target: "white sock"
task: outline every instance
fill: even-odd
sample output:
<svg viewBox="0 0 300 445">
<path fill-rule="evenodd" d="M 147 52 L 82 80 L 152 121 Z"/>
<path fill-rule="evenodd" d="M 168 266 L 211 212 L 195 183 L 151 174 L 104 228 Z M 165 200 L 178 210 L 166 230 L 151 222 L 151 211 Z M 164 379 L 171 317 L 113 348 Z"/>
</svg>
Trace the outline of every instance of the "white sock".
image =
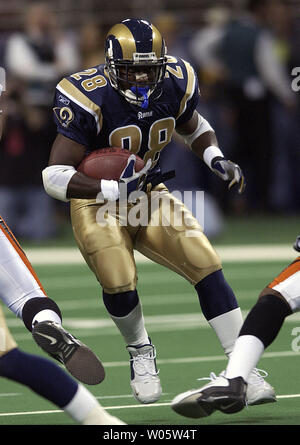
<svg viewBox="0 0 300 445">
<path fill-rule="evenodd" d="M 210 325 L 216 333 L 226 354 L 228 355 L 232 352 L 235 342 L 238 337 L 241 328 L 243 324 L 243 320 L 242 315 L 240 308 L 237 308 L 226 313 L 220 315 L 208 321 Z"/>
<path fill-rule="evenodd" d="M 260 358 L 264 351 L 264 346 L 260 339 L 254 336 L 250 335 L 244 335 L 239 337 L 236 341 L 233 352 L 231 353 L 225 374 L 227 378 L 232 378 L 240 376 L 247 382 L 251 372 L 256 366 Z"/>
<path fill-rule="evenodd" d="M 123 317 L 118 317 L 110 315 L 112 319 L 118 328 L 125 341 L 127 345 L 132 345 L 136 346 L 149 343 L 149 339 L 145 326 L 141 303 L 139 302 L 135 308 L 127 315 Z"/>
<path fill-rule="evenodd" d="M 37 313 L 34 317 L 32 321 L 32 327 L 34 327 L 35 322 L 50 321 L 56 322 L 57 323 L 61 325 L 62 321 L 58 314 L 52 310 L 46 309 Z"/>
<path fill-rule="evenodd" d="M 98 406 L 93 409 L 84 420 L 82 423 L 84 425 L 125 425 L 125 423 L 118 418 L 111 415 L 104 410 L 102 406 L 98 404 Z"/>
<path fill-rule="evenodd" d="M 78 388 L 76 393 L 72 400 L 63 409 L 66 413 L 70 415 L 73 419 L 79 423 L 82 423 L 87 416 L 98 404 L 96 399 L 82 384 L 78 384 Z"/>
<path fill-rule="evenodd" d="M 77 422 L 81 424 L 88 425 L 107 425 L 124 424 L 118 418 L 114 417 L 107 413 L 105 409 L 100 405 L 96 399 L 82 384 L 78 384 L 78 389 L 75 395 L 69 404 L 62 409 L 72 418 Z"/>
</svg>

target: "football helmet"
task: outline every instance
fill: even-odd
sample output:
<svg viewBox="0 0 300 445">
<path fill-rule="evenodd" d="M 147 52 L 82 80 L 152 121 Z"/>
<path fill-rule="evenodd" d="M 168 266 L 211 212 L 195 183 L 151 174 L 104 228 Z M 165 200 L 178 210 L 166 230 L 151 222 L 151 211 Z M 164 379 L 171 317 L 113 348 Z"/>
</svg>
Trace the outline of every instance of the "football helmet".
<svg viewBox="0 0 300 445">
<path fill-rule="evenodd" d="M 105 53 L 106 69 L 112 86 L 131 103 L 138 105 L 144 108 L 148 107 L 150 95 L 155 91 L 155 97 L 160 96 L 160 90 L 158 87 L 165 77 L 166 63 L 167 59 L 165 42 L 157 28 L 146 20 L 138 19 L 127 19 L 115 25 L 108 31 L 105 44 Z"/>
</svg>

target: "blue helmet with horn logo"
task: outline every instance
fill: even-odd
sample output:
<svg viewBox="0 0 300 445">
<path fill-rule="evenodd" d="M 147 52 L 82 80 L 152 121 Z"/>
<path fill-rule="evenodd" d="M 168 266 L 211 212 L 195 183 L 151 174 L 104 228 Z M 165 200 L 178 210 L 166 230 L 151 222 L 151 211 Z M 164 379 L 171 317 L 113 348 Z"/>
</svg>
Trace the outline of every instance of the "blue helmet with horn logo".
<svg viewBox="0 0 300 445">
<path fill-rule="evenodd" d="M 127 19 L 111 27 L 107 35 L 105 45 L 105 51 L 106 69 L 112 86 L 130 102 L 143 108 L 147 108 L 150 95 L 154 92 L 164 79 L 167 59 L 166 54 L 166 46 L 163 38 L 157 28 L 152 24 L 145 20 L 139 19 Z"/>
</svg>

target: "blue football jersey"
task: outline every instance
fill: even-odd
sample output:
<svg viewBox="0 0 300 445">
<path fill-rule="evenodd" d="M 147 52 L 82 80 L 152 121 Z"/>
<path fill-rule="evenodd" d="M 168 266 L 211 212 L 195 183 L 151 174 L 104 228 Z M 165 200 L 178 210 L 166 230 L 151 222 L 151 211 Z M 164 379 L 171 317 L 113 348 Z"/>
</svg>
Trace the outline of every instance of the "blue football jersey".
<svg viewBox="0 0 300 445">
<path fill-rule="evenodd" d="M 107 147 L 121 147 L 129 150 L 141 157 L 145 162 L 150 158 L 152 162 L 152 167 L 158 167 L 158 162 L 161 151 L 171 140 L 174 129 L 190 119 L 197 105 L 199 97 L 199 91 L 197 77 L 193 68 L 189 63 L 181 59 L 168 56 L 168 61 L 165 78 L 162 84 L 162 91 L 160 97 L 152 100 L 150 95 L 148 109 L 143 109 L 136 105 L 131 104 L 112 87 L 103 64 L 71 75 L 61 80 L 56 87 L 54 109 L 54 116 L 58 132 L 86 147 L 86 155 L 94 150 Z"/>
</svg>

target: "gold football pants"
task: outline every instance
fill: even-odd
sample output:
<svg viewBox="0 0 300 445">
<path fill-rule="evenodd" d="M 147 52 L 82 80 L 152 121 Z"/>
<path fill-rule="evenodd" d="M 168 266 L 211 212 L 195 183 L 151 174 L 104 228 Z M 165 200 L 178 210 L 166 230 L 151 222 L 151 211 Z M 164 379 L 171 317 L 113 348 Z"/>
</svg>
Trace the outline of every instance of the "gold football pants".
<svg viewBox="0 0 300 445">
<path fill-rule="evenodd" d="M 204 234 L 201 226 L 184 204 L 170 193 L 162 183 L 144 197 L 136 204 L 117 204 L 115 209 L 110 209 L 105 213 L 105 203 L 100 204 L 94 200 L 71 199 L 71 219 L 75 238 L 81 252 L 87 263 L 96 276 L 104 291 L 111 294 L 134 290 L 137 282 L 137 274 L 134 256 L 135 249 L 150 259 L 172 270 L 185 278 L 194 285 L 210 274 L 222 268 L 220 258 Z M 106 218 L 104 223 L 104 212 Z"/>
</svg>

